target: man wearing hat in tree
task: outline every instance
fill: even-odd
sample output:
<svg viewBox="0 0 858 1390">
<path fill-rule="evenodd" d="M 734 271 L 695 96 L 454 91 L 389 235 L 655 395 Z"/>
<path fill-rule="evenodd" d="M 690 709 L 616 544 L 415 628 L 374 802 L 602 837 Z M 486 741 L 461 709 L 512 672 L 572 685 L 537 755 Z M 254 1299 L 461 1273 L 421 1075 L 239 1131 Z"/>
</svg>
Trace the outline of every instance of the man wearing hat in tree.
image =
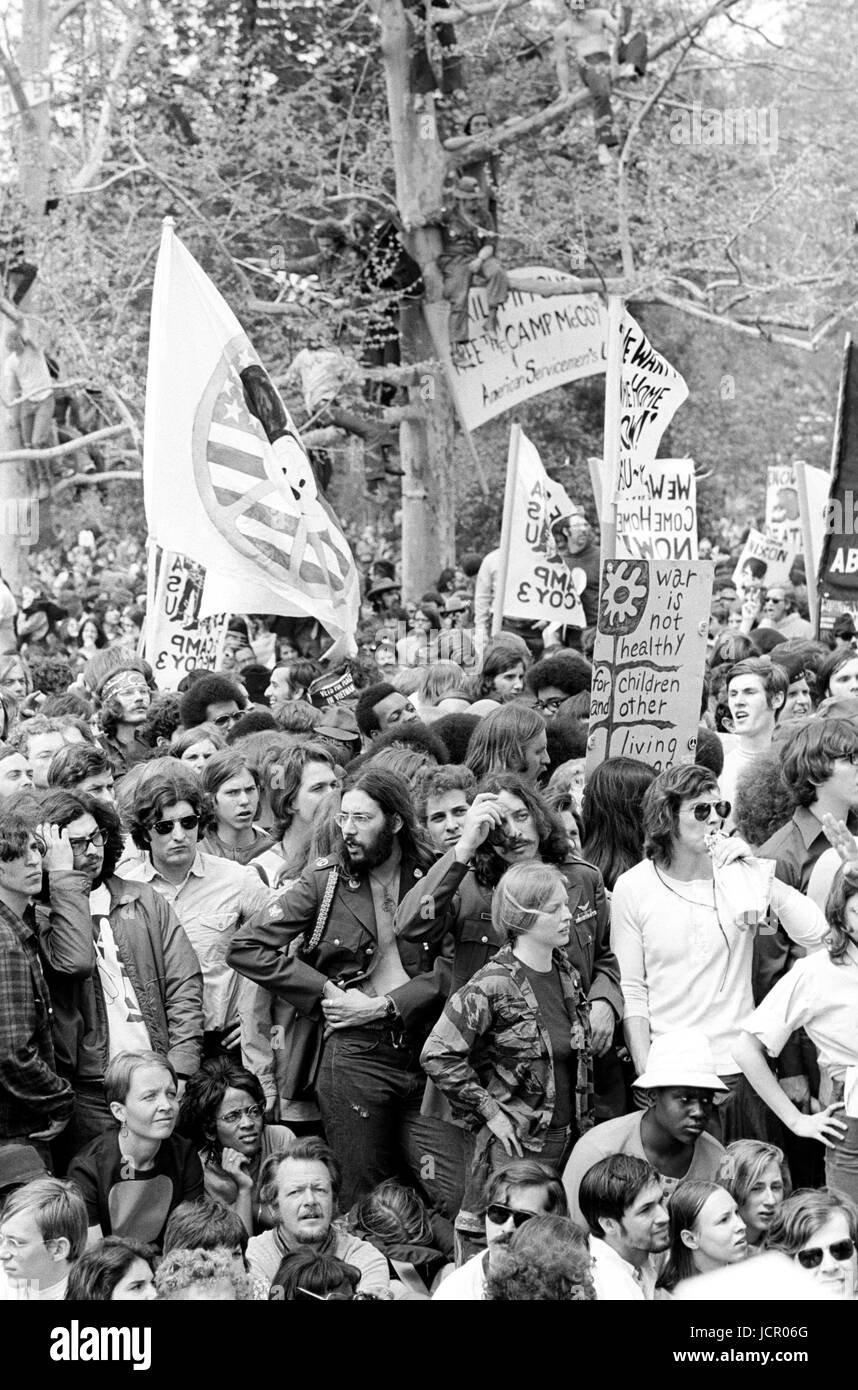
<svg viewBox="0 0 858 1390">
<path fill-rule="evenodd" d="M 694 1028 L 666 1032 L 652 1042 L 645 1072 L 634 1083 L 637 1089 L 647 1092 L 648 1108 L 598 1124 L 576 1143 L 562 1176 L 572 1219 L 586 1227 L 579 1204 L 579 1190 L 583 1177 L 597 1162 L 614 1154 L 628 1154 L 648 1162 L 660 1178 L 666 1196 L 682 1180 L 716 1181 L 719 1164 L 726 1150 L 706 1129 L 715 1104 L 715 1094 L 728 1090 L 715 1070 L 711 1048 L 705 1033 Z"/>
<path fill-rule="evenodd" d="M 440 224 L 442 251 L 437 263 L 443 277 L 443 292 L 450 305 L 449 337 L 455 355 L 457 347 L 468 342 L 468 295 L 475 277 L 485 283 L 488 313 L 485 323 L 485 332 L 497 333 L 497 309 L 507 298 L 509 287 L 506 271 L 495 255 L 497 233 L 484 202 L 476 178 L 465 176 L 459 179 L 453 189 L 454 206 L 444 210 Z"/>
</svg>

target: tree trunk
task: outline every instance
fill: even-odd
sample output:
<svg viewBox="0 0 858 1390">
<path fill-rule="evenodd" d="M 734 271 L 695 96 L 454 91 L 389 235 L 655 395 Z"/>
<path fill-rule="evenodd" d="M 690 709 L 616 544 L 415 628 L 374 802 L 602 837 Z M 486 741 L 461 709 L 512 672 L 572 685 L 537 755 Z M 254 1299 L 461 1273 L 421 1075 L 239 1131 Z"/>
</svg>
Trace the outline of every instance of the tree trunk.
<svg viewBox="0 0 858 1390">
<path fill-rule="evenodd" d="M 50 166 L 50 104 L 47 98 L 50 48 L 50 23 L 49 0 L 22 0 L 22 35 L 18 56 L 18 65 L 29 108 L 17 114 L 18 136 L 17 158 L 20 194 L 27 207 L 31 226 L 43 218 Z M 15 593 L 19 593 L 28 571 L 27 552 L 21 542 L 22 527 L 19 522 L 20 517 L 32 517 L 31 538 L 35 541 L 47 518 L 39 518 L 38 501 L 30 482 L 30 469 L 24 461 L 0 463 L 0 571 Z M 21 442 L 8 409 L 0 405 L 0 451 L 8 451 L 19 446 Z M 5 376 L 6 337 L 12 325 L 5 315 L 0 320 L 0 371 Z M 26 312 L 32 310 L 32 289 L 21 306 Z"/>
<path fill-rule="evenodd" d="M 410 50 L 414 32 L 406 17 L 400 0 L 372 0 L 382 28 L 381 46 L 385 70 L 398 210 L 407 234 L 408 249 L 423 271 L 427 302 L 435 304 L 442 300 L 442 284 L 435 263 L 441 248 L 440 232 L 425 220 L 441 208 L 447 157 L 440 142 L 431 95 L 425 98 L 425 109 L 415 113 L 409 79 Z M 455 485 L 452 468 L 452 409 L 441 367 L 421 374 L 420 384 L 410 389 L 411 402 L 421 408 L 423 420 L 403 422 L 400 428 L 402 464 L 402 544 L 403 592 L 407 598 L 418 598 L 425 589 L 433 586 L 440 569 L 453 562 L 455 554 Z M 419 307 L 409 305 L 402 312 L 404 361 L 419 362 L 438 358 Z"/>
</svg>

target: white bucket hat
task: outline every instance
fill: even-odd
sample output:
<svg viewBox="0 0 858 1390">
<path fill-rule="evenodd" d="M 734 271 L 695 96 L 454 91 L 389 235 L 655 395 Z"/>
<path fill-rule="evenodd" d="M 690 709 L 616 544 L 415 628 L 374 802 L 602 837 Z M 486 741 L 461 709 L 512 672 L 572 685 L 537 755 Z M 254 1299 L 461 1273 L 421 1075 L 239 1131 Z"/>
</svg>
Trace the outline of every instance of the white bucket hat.
<svg viewBox="0 0 858 1390">
<path fill-rule="evenodd" d="M 635 1087 L 646 1089 L 679 1086 L 688 1086 L 706 1090 L 728 1090 L 715 1071 L 710 1043 L 705 1033 L 695 1029 L 682 1029 L 663 1034 L 652 1042 L 645 1071 L 634 1083 Z"/>
</svg>

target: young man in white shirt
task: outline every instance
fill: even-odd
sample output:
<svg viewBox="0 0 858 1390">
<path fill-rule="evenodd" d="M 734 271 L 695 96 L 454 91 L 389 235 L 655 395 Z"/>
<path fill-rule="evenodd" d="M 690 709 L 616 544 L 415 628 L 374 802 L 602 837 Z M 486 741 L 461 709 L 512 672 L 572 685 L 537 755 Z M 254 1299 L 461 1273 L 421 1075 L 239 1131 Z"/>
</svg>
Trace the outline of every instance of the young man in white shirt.
<svg viewBox="0 0 858 1390">
<path fill-rule="evenodd" d="M 490 1178 L 486 1190 L 487 1207 L 485 1217 L 487 1249 L 476 1254 L 443 1280 L 432 1296 L 433 1301 L 480 1301 L 485 1299 L 487 1278 L 498 1252 L 507 1246 L 516 1228 L 532 1217 L 551 1214 L 565 1216 L 569 1213 L 563 1186 L 553 1169 L 536 1160 L 515 1160 L 495 1171 Z"/>
<path fill-rule="evenodd" d="M 580 1208 L 591 1234 L 590 1247 L 594 1262 L 593 1277 L 598 1301 L 650 1301 L 654 1298 L 658 1267 L 655 1257 L 668 1249 L 670 1241 L 670 1224 L 661 1182 L 655 1170 L 643 1160 L 627 1154 L 615 1154 L 601 1160 L 586 1173 L 581 1183 L 579 1195 Z"/>
<path fill-rule="evenodd" d="M 7 1198 L 0 1221 L 0 1301 L 63 1301 L 71 1263 L 81 1255 L 86 1246 L 87 1218 L 84 1199 L 73 1182 L 45 1176 L 24 1185 Z"/>
</svg>

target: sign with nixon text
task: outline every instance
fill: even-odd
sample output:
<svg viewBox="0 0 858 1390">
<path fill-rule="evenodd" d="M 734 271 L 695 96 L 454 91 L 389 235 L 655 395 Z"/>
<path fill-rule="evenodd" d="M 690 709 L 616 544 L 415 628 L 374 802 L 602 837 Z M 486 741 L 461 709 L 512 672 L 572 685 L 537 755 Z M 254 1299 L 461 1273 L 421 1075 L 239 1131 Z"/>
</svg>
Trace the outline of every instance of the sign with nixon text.
<svg viewBox="0 0 858 1390">
<path fill-rule="evenodd" d="M 607 758 L 626 756 L 645 762 L 659 772 L 674 765 L 695 761 L 713 575 L 712 562 L 682 563 L 619 559 L 604 562 L 594 654 L 586 775 Z"/>
<path fill-rule="evenodd" d="M 767 588 L 775 584 L 788 585 L 790 572 L 796 557 L 796 546 L 769 538 L 759 531 L 751 528 L 733 575 L 733 581 L 740 593 L 745 595 L 761 588 Z"/>
<path fill-rule="evenodd" d="M 471 431 L 507 410 L 552 388 L 605 371 L 606 311 L 598 294 L 561 294 L 545 297 L 513 288 L 498 312 L 498 333 L 486 334 L 484 324 L 488 310 L 485 288 L 472 288 L 469 299 L 470 340 L 464 348 L 461 360 L 453 362 L 451 379 L 462 423 Z M 548 282 L 567 280 L 568 274 L 544 267 L 525 267 L 515 272 L 520 276 Z"/>
<path fill-rule="evenodd" d="M 794 464 L 784 465 L 769 465 L 767 472 L 767 485 L 765 519 L 765 535 L 790 546 L 798 553 L 803 552 L 803 539 L 798 490 Z"/>
<path fill-rule="evenodd" d="M 551 529 L 562 517 L 569 516 L 574 508 L 562 485 L 549 478 L 534 444 L 521 432 L 516 458 L 512 505 L 504 514 L 509 516 L 510 534 L 502 536 L 502 548 L 508 556 L 502 612 L 504 617 L 583 627 L 586 622 L 579 595 L 587 585 L 584 570 L 570 570 L 557 549 Z"/>
<path fill-rule="evenodd" d="M 651 344 L 642 329 L 624 307 L 619 320 L 619 433 L 615 475 L 612 479 L 612 493 L 618 507 L 626 500 L 647 498 L 646 480 L 650 470 L 657 471 L 656 456 L 663 435 L 678 408 L 688 397 L 688 387 L 683 378 Z M 612 389 L 610 372 L 607 385 Z"/>
<path fill-rule="evenodd" d="M 181 680 L 189 671 L 199 667 L 214 669 L 218 665 L 229 617 L 223 614 L 200 619 L 199 610 L 205 576 L 204 567 L 182 555 L 171 552 L 161 551 L 152 612 L 147 618 L 145 655 L 155 674 L 159 688 L 174 691 Z"/>
<path fill-rule="evenodd" d="M 646 476 L 647 499 L 622 503 L 617 509 L 617 557 L 676 560 L 697 560 L 697 540 L 696 485 L 693 460 L 660 460 L 656 470 L 650 470 Z"/>
</svg>

